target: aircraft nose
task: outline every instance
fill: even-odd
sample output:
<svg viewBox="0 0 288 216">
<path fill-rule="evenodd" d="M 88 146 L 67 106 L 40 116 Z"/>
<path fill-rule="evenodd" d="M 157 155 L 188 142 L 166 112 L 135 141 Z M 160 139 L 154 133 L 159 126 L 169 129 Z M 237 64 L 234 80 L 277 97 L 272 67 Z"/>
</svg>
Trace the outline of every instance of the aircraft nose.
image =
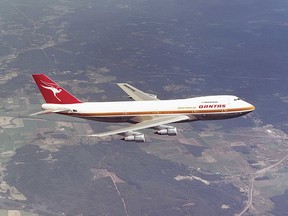
<svg viewBox="0 0 288 216">
<path fill-rule="evenodd" d="M 245 102 L 246 107 L 251 111 L 254 111 L 256 109 L 255 106 L 247 102 Z"/>
<path fill-rule="evenodd" d="M 255 106 L 254 106 L 250 104 L 251 106 L 250 107 L 251 111 L 254 111 L 256 109 Z"/>
</svg>

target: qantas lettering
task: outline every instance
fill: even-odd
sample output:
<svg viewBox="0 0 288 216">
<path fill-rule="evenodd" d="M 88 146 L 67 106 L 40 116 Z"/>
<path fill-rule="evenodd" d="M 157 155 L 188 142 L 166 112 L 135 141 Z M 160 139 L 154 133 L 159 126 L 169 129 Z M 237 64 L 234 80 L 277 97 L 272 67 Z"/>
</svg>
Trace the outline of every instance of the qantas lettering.
<svg viewBox="0 0 288 216">
<path fill-rule="evenodd" d="M 211 105 L 199 105 L 199 109 L 212 108 L 224 108 L 227 106 L 224 104 L 213 104 Z"/>
</svg>

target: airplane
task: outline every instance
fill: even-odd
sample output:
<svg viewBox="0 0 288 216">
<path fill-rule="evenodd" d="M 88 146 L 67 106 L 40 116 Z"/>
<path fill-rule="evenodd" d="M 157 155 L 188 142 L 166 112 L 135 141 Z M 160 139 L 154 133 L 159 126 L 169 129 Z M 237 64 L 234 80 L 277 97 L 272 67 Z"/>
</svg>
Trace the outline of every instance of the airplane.
<svg viewBox="0 0 288 216">
<path fill-rule="evenodd" d="M 126 92 L 133 101 L 97 102 L 83 102 L 64 89 L 44 74 L 32 74 L 33 78 L 46 102 L 41 106 L 42 111 L 30 115 L 32 116 L 52 113 L 98 121 L 107 122 L 127 122 L 132 123 L 131 125 L 118 129 L 96 134 L 87 135 L 93 137 L 104 137 L 118 134 L 125 137 L 121 140 L 128 141 L 145 142 L 145 135 L 138 130 L 149 128 L 156 130 L 155 134 L 173 136 L 177 135 L 177 128 L 168 124 L 181 122 L 185 122 L 203 120 L 213 120 L 234 118 L 245 115 L 255 110 L 254 106 L 238 97 L 230 95 L 226 95 L 206 96 L 182 99 L 164 100 L 159 100 L 156 95 L 146 93 L 126 83 L 117 83 L 120 88 Z"/>
</svg>

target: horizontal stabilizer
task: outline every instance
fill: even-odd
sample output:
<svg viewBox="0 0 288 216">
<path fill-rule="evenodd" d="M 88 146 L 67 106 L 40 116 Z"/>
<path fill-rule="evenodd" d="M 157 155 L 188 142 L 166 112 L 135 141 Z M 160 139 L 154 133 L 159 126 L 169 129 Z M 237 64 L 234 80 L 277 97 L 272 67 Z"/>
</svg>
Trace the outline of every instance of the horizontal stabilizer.
<svg viewBox="0 0 288 216">
<path fill-rule="evenodd" d="M 47 114 L 56 113 L 63 112 L 67 112 L 71 110 L 69 109 L 58 109 L 54 110 L 46 110 L 34 113 L 29 115 L 29 116 L 33 116 Z"/>
</svg>

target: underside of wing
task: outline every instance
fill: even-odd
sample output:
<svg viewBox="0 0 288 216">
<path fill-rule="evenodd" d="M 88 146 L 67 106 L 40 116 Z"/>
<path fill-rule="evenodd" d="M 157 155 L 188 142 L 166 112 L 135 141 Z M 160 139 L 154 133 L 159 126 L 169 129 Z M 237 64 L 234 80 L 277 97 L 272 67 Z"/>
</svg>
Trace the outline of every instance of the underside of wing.
<svg viewBox="0 0 288 216">
<path fill-rule="evenodd" d="M 179 115 L 177 116 L 173 116 L 159 117 L 155 117 L 155 118 L 137 123 L 128 127 L 118 129 L 106 132 L 90 135 L 89 136 L 97 137 L 101 137 L 106 136 L 124 133 L 135 131 L 143 129 L 156 127 L 162 125 L 178 122 L 189 120 L 189 117 L 185 115 Z"/>
<path fill-rule="evenodd" d="M 156 95 L 151 94 L 147 93 L 144 92 L 126 83 L 117 83 L 118 86 L 130 96 L 128 97 L 130 97 L 136 101 L 140 101 L 155 100 L 159 100 Z"/>
</svg>

